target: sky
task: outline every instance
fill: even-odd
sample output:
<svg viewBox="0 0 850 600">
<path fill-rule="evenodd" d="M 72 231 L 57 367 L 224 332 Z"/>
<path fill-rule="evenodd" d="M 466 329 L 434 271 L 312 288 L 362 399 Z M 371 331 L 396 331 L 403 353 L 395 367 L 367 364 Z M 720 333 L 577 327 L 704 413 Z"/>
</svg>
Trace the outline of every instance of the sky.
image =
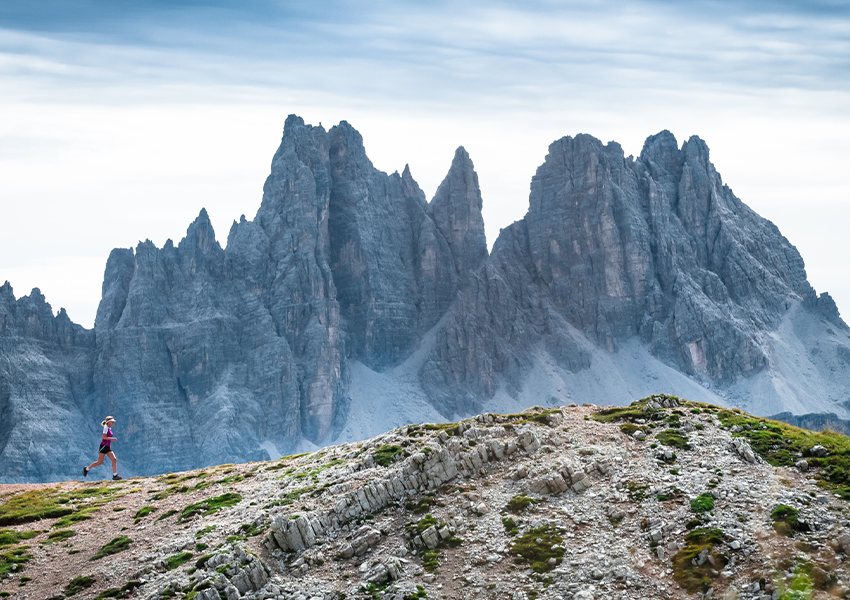
<svg viewBox="0 0 850 600">
<path fill-rule="evenodd" d="M 204 206 L 223 246 L 232 220 L 255 215 L 286 116 L 293 113 L 327 128 L 345 119 L 359 130 L 374 166 L 389 173 L 409 167 L 430 200 L 448 169 L 457 145 L 467 148 L 479 174 L 488 242 L 527 211 L 530 180 L 554 139 L 583 132 L 621 144 L 627 154 L 639 155 L 644 139 L 666 128 L 681 142 L 696 134 L 706 141 L 717 170 L 739 198 L 776 225 L 803 255 L 811 285 L 832 295 L 846 320 L 850 311 L 850 6 L 845 1 L 653 1 L 519 2 L 301 1 L 45 0 L 0 3 L 0 281 L 9 280 L 18 298 L 38 286 L 56 311 L 64 307 L 73 321 L 91 328 L 99 301 L 104 267 L 110 250 L 150 239 L 160 248 L 168 238 L 178 241 Z"/>
</svg>

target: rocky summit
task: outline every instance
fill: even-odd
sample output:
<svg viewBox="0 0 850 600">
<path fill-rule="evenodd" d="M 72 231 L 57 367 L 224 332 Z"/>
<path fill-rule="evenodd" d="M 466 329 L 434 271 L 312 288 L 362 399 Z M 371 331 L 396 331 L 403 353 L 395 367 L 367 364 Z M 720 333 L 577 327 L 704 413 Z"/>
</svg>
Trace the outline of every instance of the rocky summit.
<svg viewBox="0 0 850 600">
<path fill-rule="evenodd" d="M 0 482 L 68 480 L 94 459 L 103 416 L 116 415 L 116 447 L 123 474 L 149 474 L 269 458 L 370 437 L 409 422 L 454 420 L 487 410 L 508 413 L 533 405 L 555 406 L 587 398 L 627 402 L 661 390 L 762 415 L 824 413 L 850 419 L 850 333 L 828 293 L 818 295 L 807 281 L 802 257 L 773 224 L 754 213 L 720 179 L 703 141 L 695 136 L 680 145 L 666 130 L 648 139 L 639 157 L 626 157 L 621 147 L 583 134 L 557 140 L 532 179 L 527 216 L 503 230 L 488 253 L 478 178 L 469 154 L 460 147 L 430 203 L 408 169 L 388 175 L 371 165 L 361 135 L 345 121 L 328 130 L 289 116 L 255 218 L 235 220 L 222 246 L 204 209 L 178 244 L 169 241 L 160 249 L 149 241 L 112 251 L 106 263 L 101 299 L 93 331 L 74 324 L 63 310 L 57 316 L 38 290 L 17 299 L 8 281 L 0 290 Z"/>
<path fill-rule="evenodd" d="M 371 439 L 269 461 L 227 465 L 118 482 L 84 482 L 0 487 L 0 595 L 21 598 L 239 600 L 443 599 L 588 600 L 711 598 L 778 600 L 850 598 L 850 462 L 850 439 L 832 432 L 814 433 L 746 413 L 656 394 L 623 407 L 569 406 L 530 409 L 517 414 L 483 414 L 459 422 L 405 425 Z"/>
</svg>

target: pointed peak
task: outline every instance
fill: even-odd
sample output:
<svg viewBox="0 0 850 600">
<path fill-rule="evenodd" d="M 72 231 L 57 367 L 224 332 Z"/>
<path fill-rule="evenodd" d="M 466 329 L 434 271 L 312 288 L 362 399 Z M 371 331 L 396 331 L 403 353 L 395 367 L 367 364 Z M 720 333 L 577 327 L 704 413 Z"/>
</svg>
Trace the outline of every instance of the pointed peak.
<svg viewBox="0 0 850 600">
<path fill-rule="evenodd" d="M 672 145 L 678 148 L 678 144 L 674 134 L 668 130 L 664 129 L 658 133 L 648 137 L 645 142 L 645 146 L 652 145 Z"/>
<path fill-rule="evenodd" d="M 474 172 L 474 165 L 470 156 L 463 146 L 459 146 L 456 150 L 451 164 L 450 171 L 453 171 L 459 169 L 466 171 Z"/>
<path fill-rule="evenodd" d="M 640 155 L 642 159 L 662 164 L 674 163 L 678 163 L 680 159 L 680 152 L 677 140 L 671 132 L 665 129 L 657 134 L 647 137 Z"/>
<path fill-rule="evenodd" d="M 136 250 L 137 255 L 144 252 L 149 251 L 157 251 L 158 249 L 156 245 L 147 237 L 144 241 L 140 241 L 137 245 Z"/>
<path fill-rule="evenodd" d="M 549 145 L 546 161 L 554 160 L 560 162 L 563 156 L 594 155 L 598 155 L 604 153 L 604 147 L 601 141 L 597 138 L 589 134 L 579 133 L 574 136 L 565 136 L 553 142 Z"/>
<path fill-rule="evenodd" d="M 187 236 L 193 234 L 193 232 L 202 230 L 207 231 L 211 234 L 214 240 L 214 233 L 211 221 L 205 208 L 202 208 L 198 216 L 190 225 L 187 230 Z"/>
<path fill-rule="evenodd" d="M 331 128 L 329 133 L 332 139 L 338 144 L 342 141 L 342 145 L 349 150 L 355 150 L 360 154 L 365 155 L 365 149 L 362 135 L 351 125 L 343 119 L 339 124 Z"/>
<path fill-rule="evenodd" d="M 708 161 L 710 152 L 706 142 L 696 135 L 692 135 L 682 146 L 682 152 L 687 160 L 693 160 Z"/>
<path fill-rule="evenodd" d="M 179 247 L 183 247 L 187 243 L 200 248 L 205 254 L 211 250 L 217 243 L 215 237 L 215 232 L 208 214 L 205 208 L 202 208 L 198 216 L 187 229 L 186 237 L 180 242 Z"/>
<path fill-rule="evenodd" d="M 403 179 L 408 178 L 412 178 L 412 175 L 410 169 L 409 164 L 405 164 L 405 166 L 402 173 L 402 177 Z"/>
<path fill-rule="evenodd" d="M 303 118 L 300 117 L 294 114 L 290 114 L 287 118 L 284 125 L 284 133 L 288 130 L 292 128 L 300 127 L 304 127 L 305 124 Z"/>
<path fill-rule="evenodd" d="M 487 256 L 487 250 L 482 213 L 482 201 L 478 179 L 474 166 L 464 147 L 460 146 L 456 151 L 449 171 L 439 186 L 428 208 L 430 214 L 434 223 L 449 245 L 454 259 L 456 273 L 463 276 L 477 268 Z"/>
<path fill-rule="evenodd" d="M 201 222 L 205 222 L 209 223 L 210 219 L 208 214 L 205 208 L 202 207 L 200 211 L 198 216 L 194 222 L 195 223 Z"/>
</svg>

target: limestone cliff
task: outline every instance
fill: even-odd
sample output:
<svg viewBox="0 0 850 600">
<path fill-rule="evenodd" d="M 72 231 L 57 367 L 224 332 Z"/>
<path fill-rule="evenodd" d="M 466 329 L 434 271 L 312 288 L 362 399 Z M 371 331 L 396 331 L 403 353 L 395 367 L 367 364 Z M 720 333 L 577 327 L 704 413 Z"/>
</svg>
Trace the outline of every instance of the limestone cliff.
<svg viewBox="0 0 850 600">
<path fill-rule="evenodd" d="M 587 369 L 593 364 L 586 341 L 613 354 L 627 341 L 639 338 L 652 355 L 705 386 L 726 389 L 766 371 L 779 371 L 783 357 L 777 355 L 775 334 L 795 306 L 797 321 L 819 321 L 833 338 L 829 351 L 844 374 L 848 365 L 840 360 L 849 338 L 827 295 L 818 298 L 806 279 L 802 257 L 773 224 L 754 213 L 726 187 L 708 158 L 708 147 L 694 136 L 679 148 L 671 133 L 665 131 L 648 139 L 639 159 L 626 159 L 620 146 L 585 135 L 562 138 L 551 145 L 545 161 L 532 180 L 528 212 L 524 219 L 503 230 L 484 269 L 479 270 L 452 309 L 449 323 L 437 333 L 437 342 L 421 371 L 426 389 L 451 414 L 476 410 L 505 383 L 518 390 L 542 352 L 569 373 Z"/>
</svg>

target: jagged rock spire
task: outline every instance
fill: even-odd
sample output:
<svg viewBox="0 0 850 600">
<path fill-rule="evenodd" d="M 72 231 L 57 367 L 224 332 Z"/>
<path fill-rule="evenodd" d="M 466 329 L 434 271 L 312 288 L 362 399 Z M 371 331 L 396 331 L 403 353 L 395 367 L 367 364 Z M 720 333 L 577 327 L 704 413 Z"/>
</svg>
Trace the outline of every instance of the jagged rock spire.
<svg viewBox="0 0 850 600">
<path fill-rule="evenodd" d="M 439 186 L 428 208 L 429 214 L 451 250 L 456 272 L 461 277 L 468 277 L 469 273 L 477 269 L 488 257 L 482 209 L 483 204 L 477 174 L 467 151 L 461 145 L 456 151 L 449 172 Z"/>
</svg>

